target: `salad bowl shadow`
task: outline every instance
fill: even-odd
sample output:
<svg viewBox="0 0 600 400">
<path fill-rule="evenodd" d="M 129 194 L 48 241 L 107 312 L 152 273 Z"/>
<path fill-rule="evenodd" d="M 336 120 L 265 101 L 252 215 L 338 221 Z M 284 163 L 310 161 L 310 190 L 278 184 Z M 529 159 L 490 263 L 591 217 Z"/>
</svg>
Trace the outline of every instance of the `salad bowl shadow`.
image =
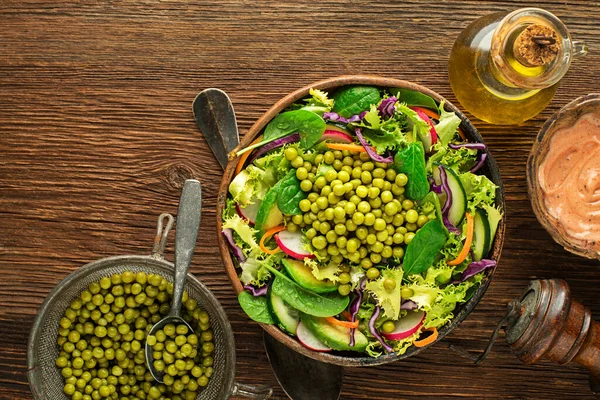
<svg viewBox="0 0 600 400">
<path fill-rule="evenodd" d="M 368 85 L 386 88 L 398 88 L 418 91 L 431 97 L 437 102 L 445 101 L 446 108 L 455 113 L 461 120 L 460 127 L 469 141 L 483 143 L 482 137 L 468 119 L 453 105 L 437 93 L 423 86 L 403 80 L 373 76 L 353 75 L 336 77 L 313 83 L 289 94 L 280 100 L 261 116 L 245 135 L 233 153 L 246 147 L 259 136 L 267 124 L 277 115 L 293 103 L 308 96 L 310 88 L 328 91 L 347 85 Z M 411 346 L 403 355 L 389 354 L 375 358 L 350 352 L 337 351 L 328 353 L 314 351 L 305 347 L 294 338 L 289 336 L 274 325 L 261 324 L 262 328 L 269 334 L 280 342 L 297 352 L 318 361 L 342 366 L 355 367 L 380 365 L 407 358 L 420 352 L 430 346 L 420 347 Z M 226 240 L 222 234 L 222 221 L 221 216 L 226 206 L 229 185 L 233 178 L 239 157 L 231 158 L 224 172 L 217 201 L 217 228 L 219 247 L 226 271 L 237 294 L 245 290 L 239 279 L 235 261 Z M 454 317 L 451 322 L 440 329 L 438 337 L 434 343 L 442 339 L 454 329 L 472 312 L 487 290 L 496 268 L 495 266 L 487 274 L 471 298 L 464 304 L 457 306 Z M 498 167 L 493 157 L 489 155 L 481 171 L 498 186 L 496 204 L 501 210 L 505 210 L 504 191 Z M 499 261 L 503 245 L 505 232 L 504 217 L 498 227 L 489 258 Z"/>
</svg>

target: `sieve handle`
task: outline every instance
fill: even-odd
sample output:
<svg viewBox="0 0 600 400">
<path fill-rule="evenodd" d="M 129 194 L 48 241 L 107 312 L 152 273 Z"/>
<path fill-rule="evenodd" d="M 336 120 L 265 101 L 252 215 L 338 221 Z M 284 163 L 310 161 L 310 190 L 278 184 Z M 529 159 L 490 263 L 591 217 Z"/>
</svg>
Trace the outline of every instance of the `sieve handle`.
<svg viewBox="0 0 600 400">
<path fill-rule="evenodd" d="M 167 213 L 164 213 L 159 216 L 157 226 L 157 231 L 154 244 L 152 251 L 151 256 L 156 259 L 161 260 L 164 258 L 164 253 L 168 236 L 169 233 L 174 223 L 174 219 L 172 215 Z"/>
<path fill-rule="evenodd" d="M 179 317 L 181 309 L 185 281 L 192 258 L 197 239 L 201 216 L 201 185 L 199 181 L 195 180 L 186 180 L 184 185 L 179 203 L 176 225 L 175 252 L 174 262 L 175 270 L 173 297 L 172 305 L 169 315 Z"/>
<path fill-rule="evenodd" d="M 266 385 L 254 386 L 235 382 L 233 388 L 231 395 L 234 396 L 239 396 L 247 398 L 260 400 L 264 399 L 268 399 L 272 397 L 273 391 L 271 387 Z"/>
</svg>

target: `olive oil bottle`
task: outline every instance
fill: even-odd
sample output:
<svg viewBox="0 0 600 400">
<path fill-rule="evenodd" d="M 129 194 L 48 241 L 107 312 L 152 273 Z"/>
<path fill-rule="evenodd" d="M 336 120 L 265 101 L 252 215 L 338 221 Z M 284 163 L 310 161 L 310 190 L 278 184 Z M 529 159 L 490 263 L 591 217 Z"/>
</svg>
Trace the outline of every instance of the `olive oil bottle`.
<svg viewBox="0 0 600 400">
<path fill-rule="evenodd" d="M 509 13 L 497 13 L 485 16 L 473 22 L 458 36 L 450 54 L 449 65 L 449 77 L 452 88 L 461 105 L 479 119 L 494 124 L 517 124 L 532 118 L 544 109 L 551 101 L 563 76 L 567 71 L 573 58 L 587 54 L 587 46 L 582 42 L 573 41 L 565 25 L 554 15 L 544 10 L 536 8 L 525 8 Z"/>
</svg>

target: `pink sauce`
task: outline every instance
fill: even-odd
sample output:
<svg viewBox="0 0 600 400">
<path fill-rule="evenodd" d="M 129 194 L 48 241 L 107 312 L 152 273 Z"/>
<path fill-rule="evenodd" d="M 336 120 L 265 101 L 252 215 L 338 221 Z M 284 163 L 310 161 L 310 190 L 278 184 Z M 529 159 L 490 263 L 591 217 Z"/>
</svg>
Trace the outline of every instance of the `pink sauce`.
<svg viewBox="0 0 600 400">
<path fill-rule="evenodd" d="M 562 227 L 565 233 L 581 246 L 600 252 L 600 115 L 590 113 L 582 116 L 573 126 L 557 131 L 551 139 L 549 150 L 538 171 L 538 179 L 544 195 L 544 201 L 547 211 Z"/>
</svg>

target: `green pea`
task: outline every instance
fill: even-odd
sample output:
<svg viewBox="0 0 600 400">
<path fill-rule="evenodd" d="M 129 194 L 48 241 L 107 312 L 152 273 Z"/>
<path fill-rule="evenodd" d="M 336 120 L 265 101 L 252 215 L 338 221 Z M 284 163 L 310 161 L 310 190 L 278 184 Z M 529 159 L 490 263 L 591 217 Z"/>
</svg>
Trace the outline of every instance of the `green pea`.
<svg viewBox="0 0 600 400">
<path fill-rule="evenodd" d="M 376 264 L 380 263 L 382 258 L 381 254 L 377 253 L 371 253 L 369 256 L 370 260 L 375 264 Z"/>
<path fill-rule="evenodd" d="M 370 199 L 374 199 L 379 196 L 380 190 L 380 188 L 373 186 L 371 186 L 368 190 L 368 196 Z"/>
<path fill-rule="evenodd" d="M 323 236 L 317 236 L 313 238 L 311 242 L 313 246 L 314 247 L 318 250 L 323 249 L 327 246 L 327 241 L 325 237 Z"/>
<path fill-rule="evenodd" d="M 398 212 L 398 206 L 393 202 L 388 202 L 384 207 L 384 211 L 386 215 L 391 216 L 395 216 Z M 393 224 L 393 219 L 392 222 Z"/>
<path fill-rule="evenodd" d="M 396 281 L 390 278 L 386 278 L 383 283 L 384 288 L 389 291 L 391 291 L 395 289 L 397 285 Z"/>
<path fill-rule="evenodd" d="M 374 222 L 373 226 L 376 231 L 383 231 L 385 228 L 386 230 L 386 225 L 385 220 L 384 220 L 381 218 L 376 218 Z"/>
<path fill-rule="evenodd" d="M 376 268 L 371 267 L 366 271 L 366 275 L 369 280 L 374 280 L 378 279 L 380 275 L 380 271 Z"/>
<path fill-rule="evenodd" d="M 382 331 L 385 333 L 390 333 L 394 332 L 395 328 L 395 323 L 392 321 L 388 320 L 382 324 Z"/>
<path fill-rule="evenodd" d="M 297 179 L 302 180 L 300 181 L 307 179 L 308 175 L 308 170 L 303 166 L 301 167 L 299 167 L 296 171 L 296 175 Z"/>
<path fill-rule="evenodd" d="M 357 251 L 360 244 L 359 240 L 355 238 L 350 238 L 352 239 L 348 239 L 346 244 L 346 248 L 348 252 L 352 253 Z"/>
<path fill-rule="evenodd" d="M 318 208 L 318 209 L 323 210 L 327 208 L 328 206 L 328 202 L 326 197 L 325 197 L 322 196 L 318 198 L 314 204 L 316 204 Z"/>
<path fill-rule="evenodd" d="M 376 253 L 380 253 L 383 249 L 383 245 L 384 246 L 381 242 L 376 241 L 373 245 L 370 246 L 371 251 Z"/>
<path fill-rule="evenodd" d="M 337 196 L 333 193 L 329 193 L 327 197 L 328 201 L 328 203 L 333 205 L 337 204 L 340 200 L 340 197 Z"/>
<path fill-rule="evenodd" d="M 417 222 L 419 216 L 417 211 L 411 208 L 407 210 L 405 218 L 407 222 L 413 224 Z M 412 203 L 413 202 L 409 200 L 405 200 L 403 203 L 403 207 L 406 202 L 410 202 Z"/>
<path fill-rule="evenodd" d="M 422 227 L 423 226 L 428 222 L 429 222 L 429 218 L 425 215 L 419 215 L 418 220 L 417 218 L 417 223 L 418 227 Z"/>
<path fill-rule="evenodd" d="M 300 182 L 300 189 L 305 192 L 309 192 L 313 188 L 313 184 L 310 180 L 306 179 Z"/>
<path fill-rule="evenodd" d="M 401 247 L 397 246 L 392 248 L 392 255 L 397 258 L 402 258 L 404 255 L 404 249 Z"/>
<path fill-rule="evenodd" d="M 364 222 L 365 217 L 363 213 L 361 212 L 357 212 L 352 215 L 352 222 L 357 225 L 362 225 Z"/>
<path fill-rule="evenodd" d="M 392 247 L 389 245 L 384 245 L 381 255 L 384 258 L 388 258 L 392 257 L 393 253 Z"/>
<path fill-rule="evenodd" d="M 378 231 L 376 234 L 377 240 L 383 242 L 388 238 L 388 234 L 387 230 L 381 230 L 383 231 Z"/>
<path fill-rule="evenodd" d="M 292 147 L 289 147 L 285 149 L 284 154 L 285 158 L 289 161 L 291 161 L 297 158 L 298 156 L 298 152 L 296 148 Z"/>
<path fill-rule="evenodd" d="M 366 185 L 371 183 L 372 181 L 372 176 L 370 172 L 365 170 L 363 170 L 360 177 L 361 182 Z"/>
<path fill-rule="evenodd" d="M 401 174 L 397 174 L 395 178 L 395 184 L 401 187 L 405 186 L 406 185 L 408 181 L 408 177 L 403 173 L 399 173 Z"/>
<path fill-rule="evenodd" d="M 298 168 L 302 167 L 304 163 L 304 159 L 300 156 L 297 156 L 297 157 L 292 160 L 291 159 L 291 164 L 294 168 Z"/>
<path fill-rule="evenodd" d="M 349 295 L 351 290 L 351 286 L 347 284 L 343 284 L 338 286 L 338 291 L 340 295 L 345 296 Z"/>
<path fill-rule="evenodd" d="M 409 232 L 405 234 L 405 244 L 407 244 L 407 245 L 411 242 L 414 237 L 415 233 L 411 232 Z"/>
</svg>

